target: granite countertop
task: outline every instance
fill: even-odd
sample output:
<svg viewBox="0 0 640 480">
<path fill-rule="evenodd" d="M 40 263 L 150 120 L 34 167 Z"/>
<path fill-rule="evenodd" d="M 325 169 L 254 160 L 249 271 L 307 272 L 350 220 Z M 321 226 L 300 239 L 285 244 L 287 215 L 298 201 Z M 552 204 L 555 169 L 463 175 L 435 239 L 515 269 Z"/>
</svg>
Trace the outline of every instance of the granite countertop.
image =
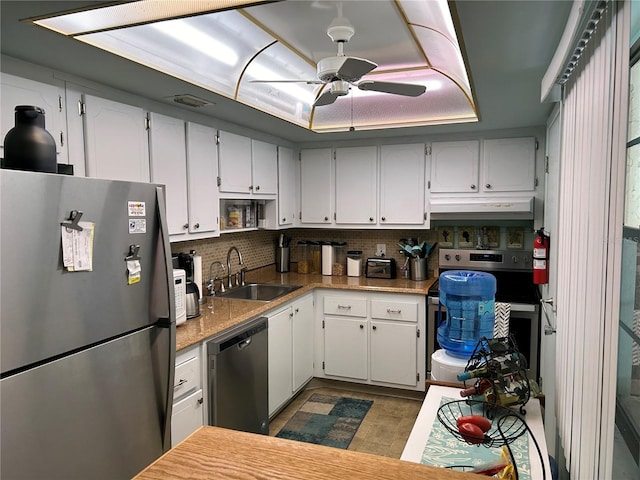
<svg viewBox="0 0 640 480">
<path fill-rule="evenodd" d="M 361 291 L 428 295 L 428 290 L 436 278 L 418 282 L 403 278 L 391 279 L 376 279 L 363 277 L 327 276 L 315 274 L 277 273 L 274 266 L 247 272 L 247 283 L 273 283 L 303 285 L 300 289 L 270 302 L 261 302 L 215 297 L 205 297 L 205 303 L 200 306 L 201 315 L 177 327 L 176 340 L 176 349 L 179 351 L 229 329 L 246 321 L 261 315 L 317 288 L 325 288 Z"/>
<path fill-rule="evenodd" d="M 487 477 L 419 464 L 380 456 L 266 436 L 215 427 L 202 427 L 189 437 L 166 453 L 136 476 L 134 480 L 199 479 L 267 480 L 272 479 L 311 480 L 342 479 L 375 480 L 417 479 L 424 480 L 459 480 L 486 479 Z"/>
</svg>

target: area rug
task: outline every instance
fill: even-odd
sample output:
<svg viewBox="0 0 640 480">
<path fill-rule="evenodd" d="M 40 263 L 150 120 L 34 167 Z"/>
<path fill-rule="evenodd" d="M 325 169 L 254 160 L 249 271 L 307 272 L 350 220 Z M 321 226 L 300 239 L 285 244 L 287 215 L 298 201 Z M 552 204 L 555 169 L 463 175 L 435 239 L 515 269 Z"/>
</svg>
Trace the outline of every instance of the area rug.
<svg viewBox="0 0 640 480">
<path fill-rule="evenodd" d="M 281 438 L 340 448 L 347 449 L 365 416 L 373 404 L 373 401 L 346 397 L 340 397 L 322 394 L 313 394 L 300 408 L 279 432 L 276 436 Z"/>
</svg>

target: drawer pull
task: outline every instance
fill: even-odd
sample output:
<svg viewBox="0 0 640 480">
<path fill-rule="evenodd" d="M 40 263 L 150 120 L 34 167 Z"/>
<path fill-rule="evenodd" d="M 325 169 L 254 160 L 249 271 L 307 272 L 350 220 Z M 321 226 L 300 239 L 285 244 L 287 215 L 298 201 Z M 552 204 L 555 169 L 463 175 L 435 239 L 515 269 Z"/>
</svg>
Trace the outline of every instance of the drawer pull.
<svg viewBox="0 0 640 480">
<path fill-rule="evenodd" d="M 344 305 L 338 304 L 337 307 L 339 309 L 344 309 L 349 310 L 351 309 L 351 305 Z"/>
<path fill-rule="evenodd" d="M 387 313 L 392 314 L 401 314 L 401 309 L 395 309 L 387 308 Z"/>
<path fill-rule="evenodd" d="M 174 389 L 176 389 L 180 387 L 188 382 L 188 380 L 184 379 L 180 379 L 178 383 L 174 385 Z"/>
</svg>

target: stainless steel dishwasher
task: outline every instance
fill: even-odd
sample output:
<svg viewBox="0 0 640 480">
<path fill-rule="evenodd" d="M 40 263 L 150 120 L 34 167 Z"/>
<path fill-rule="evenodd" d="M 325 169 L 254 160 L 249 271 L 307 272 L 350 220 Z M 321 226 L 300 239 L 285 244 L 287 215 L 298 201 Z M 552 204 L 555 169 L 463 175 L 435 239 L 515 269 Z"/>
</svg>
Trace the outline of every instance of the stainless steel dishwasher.
<svg viewBox="0 0 640 480">
<path fill-rule="evenodd" d="M 268 406 L 268 342 L 267 317 L 261 317 L 240 326 L 207 342 L 209 395 L 209 425 L 268 435 L 269 431 Z"/>
</svg>

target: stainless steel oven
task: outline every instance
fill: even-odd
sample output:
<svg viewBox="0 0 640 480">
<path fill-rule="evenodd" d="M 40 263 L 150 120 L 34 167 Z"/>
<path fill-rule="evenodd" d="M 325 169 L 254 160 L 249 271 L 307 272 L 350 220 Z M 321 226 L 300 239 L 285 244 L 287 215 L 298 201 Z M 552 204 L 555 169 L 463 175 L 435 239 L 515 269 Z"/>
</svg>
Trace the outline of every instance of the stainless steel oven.
<svg viewBox="0 0 640 480">
<path fill-rule="evenodd" d="M 511 311 L 509 324 L 510 332 L 514 337 L 520 351 L 527 359 L 529 366 L 529 378 L 538 380 L 539 364 L 540 318 L 539 303 L 536 285 L 532 282 L 532 253 L 527 250 L 479 250 L 447 249 L 441 248 L 439 252 L 439 274 L 449 270 L 470 270 L 488 272 L 495 276 L 497 281 L 496 301 L 510 303 Z M 446 308 L 439 303 L 438 281 L 429 290 L 427 314 L 427 372 L 431 372 L 431 356 L 439 347 L 437 340 L 437 328 L 440 321 L 446 319 Z"/>
</svg>

